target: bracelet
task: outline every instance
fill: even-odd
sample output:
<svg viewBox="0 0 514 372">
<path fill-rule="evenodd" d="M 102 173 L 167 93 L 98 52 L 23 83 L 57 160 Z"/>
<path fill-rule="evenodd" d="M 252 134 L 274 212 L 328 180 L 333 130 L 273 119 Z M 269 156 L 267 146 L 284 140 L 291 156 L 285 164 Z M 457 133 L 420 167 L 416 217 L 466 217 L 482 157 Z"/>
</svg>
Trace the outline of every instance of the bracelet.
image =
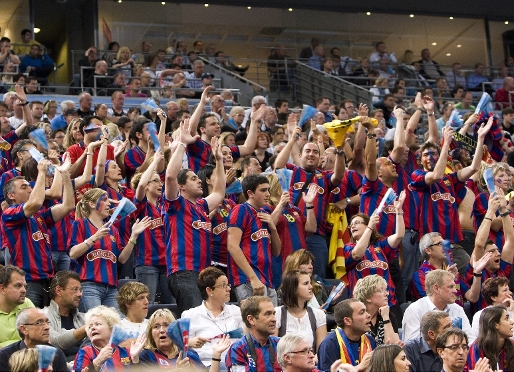
<svg viewBox="0 0 514 372">
<path fill-rule="evenodd" d="M 86 152 L 86 154 L 85 152 L 86 156 L 92 155 L 94 153 L 90 153 Z"/>
<path fill-rule="evenodd" d="M 371 230 L 373 233 L 373 229 L 371 227 L 367 226 L 366 227 L 366 228 Z"/>
<path fill-rule="evenodd" d="M 312 206 L 306 206 L 306 208 L 307 210 L 314 209 L 314 208 L 313 204 Z"/>
<path fill-rule="evenodd" d="M 396 215 L 402 215 L 405 213 L 403 212 L 396 212 Z"/>
<path fill-rule="evenodd" d="M 488 217 L 484 217 L 484 219 L 486 219 L 490 221 L 492 221 L 492 219 Z"/>
<path fill-rule="evenodd" d="M 391 320 L 389 319 L 387 320 L 383 320 L 383 322 L 381 323 L 385 324 L 383 325 L 391 323 Z"/>
<path fill-rule="evenodd" d="M 221 362 L 221 359 L 216 358 L 212 357 L 211 360 L 214 361 Z"/>
<path fill-rule="evenodd" d="M 477 273 L 473 272 L 473 276 L 476 277 L 481 277 L 482 275 L 482 273 Z"/>
<path fill-rule="evenodd" d="M 23 103 L 22 104 L 20 101 L 19 106 L 24 106 L 28 104 L 28 101 L 26 101 Z"/>
<path fill-rule="evenodd" d="M 84 242 L 89 249 L 91 246 L 88 241 L 88 239 L 84 240 Z"/>
<path fill-rule="evenodd" d="M 368 139 L 372 139 L 377 137 L 378 136 L 374 133 L 368 133 L 367 136 Z"/>
<path fill-rule="evenodd" d="M 421 107 L 417 107 L 416 110 L 419 111 L 417 110 L 422 111 L 422 108 Z"/>
<path fill-rule="evenodd" d="M 500 214 L 500 217 L 505 217 L 509 215 L 511 211 L 510 210 L 506 210 L 505 212 Z"/>
<path fill-rule="evenodd" d="M 346 155 L 344 151 L 345 150 L 336 150 L 335 153 L 336 154 L 340 156 L 345 156 L 346 158 Z"/>
<path fill-rule="evenodd" d="M 434 112 L 430 113 L 427 113 L 428 116 L 431 117 L 429 116 L 434 116 Z"/>
<path fill-rule="evenodd" d="M 185 143 L 184 143 L 179 141 L 178 144 L 182 145 L 186 150 L 187 146 Z"/>
<path fill-rule="evenodd" d="M 134 245 L 138 244 L 137 243 L 137 241 L 135 240 L 133 240 L 129 238 L 129 242 L 133 244 Z"/>
</svg>

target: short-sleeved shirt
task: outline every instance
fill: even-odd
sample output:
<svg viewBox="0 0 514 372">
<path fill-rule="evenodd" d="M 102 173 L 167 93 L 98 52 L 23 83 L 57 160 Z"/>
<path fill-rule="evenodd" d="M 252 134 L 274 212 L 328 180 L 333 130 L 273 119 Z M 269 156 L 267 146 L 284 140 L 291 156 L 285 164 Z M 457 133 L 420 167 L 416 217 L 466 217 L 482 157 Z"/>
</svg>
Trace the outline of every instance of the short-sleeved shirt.
<svg viewBox="0 0 514 372">
<path fill-rule="evenodd" d="M 117 229 L 111 225 L 109 234 L 98 240 L 81 256 L 76 259 L 76 265 L 75 270 L 79 275 L 81 281 L 87 281 L 107 285 L 116 288 L 118 284 L 117 267 L 118 258 L 124 246 L 119 246 L 120 238 Z M 79 218 L 74 221 L 68 244 L 69 249 L 74 246 L 82 243 L 96 233 L 98 228 L 85 218 Z M 89 240 L 90 244 L 93 241 Z"/>
<path fill-rule="evenodd" d="M 242 234 L 240 243 L 240 247 L 246 259 L 261 282 L 268 287 L 273 288 L 272 279 L 272 266 L 271 239 L 267 224 L 258 218 L 257 213 L 262 212 L 266 213 L 263 209 L 257 210 L 247 202 L 235 206 L 230 213 L 229 228 L 233 227 L 242 230 Z M 251 281 L 237 265 L 229 254 L 228 277 L 232 286 L 238 286 Z"/>
<path fill-rule="evenodd" d="M 389 261 L 397 257 L 398 251 L 390 246 L 386 238 L 372 244 L 367 248 L 363 257 L 359 260 L 354 260 L 351 254 L 356 244 L 350 243 L 344 246 L 344 254 L 347 272 L 349 297 L 353 297 L 353 291 L 358 279 L 375 274 L 381 276 L 386 280 L 389 293 L 389 297 L 388 301 L 390 306 L 396 305 L 395 287 L 389 269 Z"/>
<path fill-rule="evenodd" d="M 163 217 L 161 214 L 161 202 L 155 205 L 148 201 L 149 200 L 145 197 L 140 201 L 136 201 L 136 217 L 140 220 L 147 216 L 151 218 L 151 226 L 143 231 L 137 241 L 135 248 L 135 266 L 162 266 L 166 265 L 166 249 L 165 230 L 163 221 Z"/>
<path fill-rule="evenodd" d="M 458 206 L 465 195 L 465 183 L 460 181 L 457 176 L 457 172 L 445 175 L 442 180 L 430 185 L 426 183 L 425 178 L 428 172 L 420 170 L 415 170 L 412 175 L 412 181 L 410 185 L 411 190 L 418 192 L 420 203 L 418 218 L 420 222 L 419 227 L 420 237 L 429 232 L 436 232 L 440 233 L 443 239 L 449 239 L 453 244 L 463 240 L 462 230 L 460 224 L 458 212 Z"/>
<path fill-rule="evenodd" d="M 212 228 L 211 221 L 208 215 L 209 213 L 208 202 L 204 199 L 197 199 L 195 203 L 192 202 L 179 195 L 173 200 L 165 199 L 162 208 L 162 213 L 164 217 L 164 221 L 166 242 L 166 251 L 172 253 L 167 255 L 167 274 L 170 275 L 176 272 L 186 270 L 200 272 L 211 264 L 211 250 Z"/>
<path fill-rule="evenodd" d="M 19 313 L 24 309 L 28 308 L 32 308 L 35 306 L 29 298 L 25 298 L 24 303 L 16 306 L 8 314 L 0 310 L 0 328 L 3 330 L 0 333 L 0 348 L 4 348 L 4 347 L 21 339 L 16 326 L 16 320 Z"/>
<path fill-rule="evenodd" d="M 246 337 L 243 337 L 232 345 L 231 346 L 225 358 L 225 363 L 228 369 L 235 365 L 245 366 L 245 370 L 248 372 L 280 372 L 282 370 L 277 361 L 277 346 L 279 339 L 279 337 L 269 336 L 267 345 L 262 345 L 249 333 L 254 345 L 257 361 L 253 360 Z M 271 361 L 271 356 L 269 350 L 269 345 L 274 351 L 275 358 Z"/>
<path fill-rule="evenodd" d="M 208 163 L 212 148 L 210 144 L 204 141 L 200 137 L 195 142 L 187 146 L 188 166 L 189 169 L 196 173 L 204 166 Z M 233 157 L 234 161 L 240 158 L 239 146 L 229 146 Z"/>
<path fill-rule="evenodd" d="M 86 150 L 86 146 L 82 140 L 80 143 L 70 146 L 67 150 L 68 154 L 69 153 L 72 164 L 74 164 L 77 160 L 84 152 Z M 115 160 L 114 153 L 114 147 L 110 145 L 107 145 L 107 151 L 106 160 Z M 92 171 L 95 165 L 96 166 L 100 149 L 99 147 L 94 150 L 93 154 L 92 163 Z M 86 162 L 84 162 L 79 171 L 79 175 L 83 173 Z"/>
<path fill-rule="evenodd" d="M 124 158 L 125 167 L 127 180 L 130 182 L 131 179 L 135 173 L 137 168 L 141 166 L 145 160 L 146 154 L 139 146 L 135 146 L 126 152 Z"/>
<path fill-rule="evenodd" d="M 314 336 L 313 334 L 308 312 L 306 311 L 303 317 L 299 319 L 293 316 L 288 312 L 286 318 L 286 334 L 291 333 L 302 334 L 307 342 L 312 345 L 314 341 Z M 318 329 L 320 327 L 326 326 L 326 315 L 324 311 L 316 308 L 311 308 L 315 318 L 316 322 L 313 329 Z M 275 308 L 276 328 L 278 329 L 282 327 L 281 320 L 282 312 L 283 310 L 288 311 L 284 307 L 280 306 Z M 316 341 L 321 342 L 321 339 Z"/>
<path fill-rule="evenodd" d="M 41 209 L 30 217 L 25 217 L 24 207 L 24 203 L 16 205 L 11 205 L 2 213 L 2 246 L 9 249 L 11 256 L 11 263 L 25 271 L 27 282 L 49 279 L 53 278 L 53 266 L 51 254 L 50 239 L 48 232 L 48 228 L 54 225 L 51 209 Z"/>
<path fill-rule="evenodd" d="M 216 214 L 211 218 L 212 224 L 212 238 L 211 260 L 213 264 L 227 265 L 228 263 L 227 236 L 228 238 L 228 227 L 230 212 L 236 204 L 232 200 L 225 198 L 218 207 Z"/>
</svg>

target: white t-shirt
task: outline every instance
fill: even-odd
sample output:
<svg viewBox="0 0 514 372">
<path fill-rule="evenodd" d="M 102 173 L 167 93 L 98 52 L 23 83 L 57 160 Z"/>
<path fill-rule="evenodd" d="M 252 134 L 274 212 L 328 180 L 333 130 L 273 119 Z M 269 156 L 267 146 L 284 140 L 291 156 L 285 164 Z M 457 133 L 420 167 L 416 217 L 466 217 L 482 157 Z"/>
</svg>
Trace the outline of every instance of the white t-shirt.
<svg viewBox="0 0 514 372">
<path fill-rule="evenodd" d="M 133 334 L 133 337 L 136 338 L 142 333 L 146 333 L 147 325 L 148 323 L 148 319 L 144 319 L 142 323 L 135 323 L 130 321 L 126 318 L 125 318 L 121 320 L 121 325 L 124 330 Z"/>
<path fill-rule="evenodd" d="M 288 311 L 287 315 L 286 334 L 291 333 L 301 333 L 311 345 L 314 341 L 314 337 L 308 314 L 307 310 L 304 315 L 301 319 L 294 318 Z M 316 324 L 315 329 L 318 329 L 319 327 L 326 326 L 326 314 L 321 310 L 314 308 L 312 308 L 314 316 L 316 320 Z M 276 319 L 276 325 L 277 329 L 281 327 L 281 317 L 283 306 L 275 307 L 276 313 L 275 317 Z"/>
</svg>

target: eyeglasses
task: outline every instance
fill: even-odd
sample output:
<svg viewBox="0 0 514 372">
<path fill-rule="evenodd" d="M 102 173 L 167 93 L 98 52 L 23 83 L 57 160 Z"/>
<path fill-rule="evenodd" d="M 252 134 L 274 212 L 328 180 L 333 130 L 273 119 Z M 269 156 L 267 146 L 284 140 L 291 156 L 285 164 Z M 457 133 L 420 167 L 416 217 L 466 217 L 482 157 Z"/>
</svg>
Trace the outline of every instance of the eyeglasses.
<svg viewBox="0 0 514 372">
<path fill-rule="evenodd" d="M 426 247 L 429 248 L 433 246 L 442 246 L 442 241 L 440 242 L 431 244 Z"/>
<path fill-rule="evenodd" d="M 351 222 L 350 225 L 350 226 L 354 226 L 362 224 L 366 224 L 365 223 L 364 221 L 357 220 L 355 220 Z"/>
<path fill-rule="evenodd" d="M 213 288 L 223 288 L 221 289 L 231 288 L 231 285 L 228 283 L 224 283 L 224 284 L 216 286 L 210 287 Z"/>
<path fill-rule="evenodd" d="M 50 326 L 51 324 L 51 322 L 49 320 L 43 321 L 40 320 L 33 323 L 27 323 L 23 325 L 27 326 L 31 325 L 34 326 L 38 326 L 38 327 L 46 325 Z"/>
<path fill-rule="evenodd" d="M 311 348 L 307 348 L 309 349 L 305 349 L 298 351 L 292 351 L 289 353 L 304 355 L 314 354 L 314 350 Z"/>
<path fill-rule="evenodd" d="M 373 292 L 375 293 L 386 293 L 388 294 L 389 292 L 387 288 L 381 288 L 383 289 L 378 289 Z"/>
<path fill-rule="evenodd" d="M 466 352 L 469 350 L 469 346 L 466 344 L 458 345 L 460 344 L 453 344 L 455 345 L 444 346 L 443 349 L 448 349 L 452 351 L 456 351 L 460 349 L 462 349 L 462 351 Z"/>
<path fill-rule="evenodd" d="M 79 292 L 82 293 L 83 291 L 83 289 L 79 287 L 75 287 L 71 288 L 65 288 L 66 291 L 66 289 L 71 291 L 75 293 Z"/>
<path fill-rule="evenodd" d="M 154 330 L 159 330 L 164 327 L 166 330 L 169 326 L 169 323 L 160 324 L 158 323 L 156 324 L 151 328 Z"/>
</svg>

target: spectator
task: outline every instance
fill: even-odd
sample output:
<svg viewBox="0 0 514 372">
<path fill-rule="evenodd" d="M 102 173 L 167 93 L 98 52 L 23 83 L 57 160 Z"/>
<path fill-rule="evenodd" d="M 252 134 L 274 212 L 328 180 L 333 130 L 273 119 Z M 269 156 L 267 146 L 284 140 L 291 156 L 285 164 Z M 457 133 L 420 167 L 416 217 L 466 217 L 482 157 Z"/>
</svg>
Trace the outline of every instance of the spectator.
<svg viewBox="0 0 514 372">
<path fill-rule="evenodd" d="M 97 47 L 92 46 L 87 49 L 83 58 L 78 61 L 78 65 L 82 74 L 81 73 L 82 81 L 83 85 L 90 80 L 90 77 L 94 74 L 94 70 L 98 61 L 99 61 Z"/>
<path fill-rule="evenodd" d="M 319 40 L 317 37 L 313 37 L 311 40 L 311 46 L 309 47 L 307 47 L 301 50 L 299 58 L 304 62 L 308 60 L 310 57 L 314 55 L 314 51 L 315 47 L 319 45 Z"/>
<path fill-rule="evenodd" d="M 421 335 L 417 338 L 411 339 L 405 342 L 404 349 L 408 360 L 411 361 L 410 372 L 440 371 L 442 367 L 442 362 L 438 354 L 436 347 L 436 340 L 439 334 L 452 326 L 451 319 L 447 312 L 438 310 L 432 310 L 423 315 L 420 325 Z"/>
<path fill-rule="evenodd" d="M 16 327 L 22 339 L 4 348 L 0 349 L 0 371 L 8 371 L 12 370 L 8 366 L 10 356 L 17 351 L 29 348 L 34 348 L 38 345 L 49 345 L 49 336 L 50 322 L 48 318 L 42 310 L 34 308 L 28 308 L 22 310 L 18 315 L 16 321 Z M 68 368 L 65 357 L 62 351 L 57 349 L 52 362 L 52 369 L 56 372 L 67 372 Z"/>
<path fill-rule="evenodd" d="M 281 125 L 286 124 L 288 119 L 289 113 L 289 102 L 285 99 L 278 99 L 275 103 L 275 107 L 277 115 L 278 122 L 277 123 Z"/>
<path fill-rule="evenodd" d="M 463 308 L 455 303 L 455 294 L 456 292 L 454 275 L 447 271 L 437 269 L 426 273 L 425 288 L 428 295 L 412 303 L 405 312 L 402 323 L 404 332 L 403 337 L 404 343 L 411 339 L 417 339 L 420 335 L 420 322 L 423 315 L 430 311 L 435 309 L 447 312 L 451 318 L 456 320 L 460 319 L 462 322 L 462 329 L 466 335 L 472 336 L 473 332 Z"/>
<path fill-rule="evenodd" d="M 482 90 L 490 91 L 491 87 L 488 85 L 483 85 L 481 84 L 489 82 L 488 77 L 484 76 L 485 67 L 482 63 L 477 63 L 474 67 L 474 72 L 467 77 L 467 86 L 468 90 L 473 91 L 484 91 Z"/>
<path fill-rule="evenodd" d="M 442 76 L 436 79 L 435 90 L 435 95 L 434 99 L 438 102 L 439 106 L 442 106 L 447 100 L 452 98 L 452 97 L 448 88 L 446 77 Z"/>
<path fill-rule="evenodd" d="M 508 107 L 502 110 L 502 129 L 508 132 L 511 136 L 511 137 L 514 136 L 514 110 L 512 107 Z"/>
<path fill-rule="evenodd" d="M 442 360 L 443 367 L 442 370 L 447 371 L 463 371 L 465 366 L 469 350 L 468 339 L 467 333 L 461 329 L 452 327 L 443 331 L 436 339 L 436 348 L 439 355 Z M 483 359 L 481 365 L 477 365 L 476 371 L 485 372 L 490 372 L 490 370 L 485 368 L 488 364 Z"/>
<path fill-rule="evenodd" d="M 394 54 L 394 52 L 390 54 L 387 52 L 387 48 L 386 44 L 382 41 L 376 43 L 375 47 L 376 51 L 372 53 L 369 57 L 369 60 L 372 65 L 376 64 L 376 67 L 378 67 L 378 62 L 385 59 L 395 64 L 397 63 L 397 60 Z"/>
<path fill-rule="evenodd" d="M 132 70 L 134 67 L 134 61 L 130 55 L 130 49 L 126 46 L 119 48 L 117 54 L 116 59 L 112 60 L 110 67 L 118 70 L 116 71 L 124 74 L 126 78 L 130 78 L 132 75 Z"/>
<path fill-rule="evenodd" d="M 20 57 L 24 57 L 27 54 L 29 54 L 31 49 L 32 45 L 36 44 L 40 46 L 42 45 L 36 41 L 37 40 L 32 39 L 32 34 L 31 30 L 27 29 L 23 29 L 21 32 L 21 42 L 19 43 L 15 43 L 17 44 L 14 48 L 14 53 Z"/>
<path fill-rule="evenodd" d="M 467 90 L 462 91 L 462 96 L 461 101 L 454 105 L 454 108 L 458 110 L 468 110 L 470 111 L 475 110 L 475 106 L 471 104 L 473 100 L 473 95 L 471 91 Z M 513 77 L 513 81 L 514 83 L 514 79 Z"/>
<path fill-rule="evenodd" d="M 288 91 L 293 76 L 294 62 L 292 58 L 285 54 L 285 48 L 284 44 L 278 44 L 269 57 L 267 63 L 268 71 L 271 75 L 270 84 L 270 90 L 275 91 Z"/>
<path fill-rule="evenodd" d="M 398 334 L 398 322 L 396 317 L 390 311 L 388 303 L 388 293 L 386 280 L 377 274 L 367 276 L 358 280 L 354 289 L 353 297 L 366 305 L 366 311 L 370 314 L 371 318 L 370 323 L 371 327 L 369 332 L 375 339 L 377 346 L 385 344 L 387 342 L 392 343 L 396 343 L 400 341 Z"/>
<path fill-rule="evenodd" d="M 313 55 L 309 58 L 308 63 L 309 66 L 317 70 L 322 70 L 322 63 L 325 57 L 325 53 L 324 48 L 322 45 L 319 45 L 315 46 L 313 51 Z"/>
<path fill-rule="evenodd" d="M 420 64 L 420 68 L 419 72 L 424 79 L 431 79 L 435 80 L 440 76 L 444 76 L 444 73 L 441 71 L 438 63 L 431 59 L 431 54 L 429 49 L 425 47 L 421 52 L 422 59 L 416 62 Z"/>
<path fill-rule="evenodd" d="M 229 370 L 237 365 L 243 365 L 248 372 L 257 372 L 258 368 L 268 371 L 280 372 L 281 369 L 277 361 L 277 346 L 279 339 L 273 336 L 276 322 L 274 305 L 269 297 L 261 296 L 253 296 L 247 298 L 241 306 L 241 315 L 248 331 L 246 335 L 230 346 L 226 356 L 225 363 Z"/>
<path fill-rule="evenodd" d="M 503 65 L 498 69 L 498 77 L 497 77 L 492 80 L 492 89 L 495 91 L 503 87 L 504 79 L 505 77 L 509 76 L 509 71 L 507 66 Z"/>
<path fill-rule="evenodd" d="M 132 59 L 133 59 L 135 64 L 143 64 L 146 62 L 146 58 L 149 53 L 152 46 L 153 45 L 149 42 L 145 40 L 144 39 L 141 43 L 141 52 L 135 53 L 132 55 Z"/>
<path fill-rule="evenodd" d="M 83 118 L 87 116 L 93 115 L 92 106 L 92 98 L 90 94 L 86 92 L 83 92 L 78 95 L 79 108 L 77 112 L 81 118 Z"/>
<path fill-rule="evenodd" d="M 119 118 L 127 116 L 127 113 L 123 110 L 124 102 L 124 95 L 122 91 L 115 91 L 111 96 L 111 104 L 112 102 L 111 108 L 108 109 L 107 115 L 107 119 L 112 122 L 116 124 L 118 123 Z"/>
<path fill-rule="evenodd" d="M 146 94 L 141 93 L 140 89 L 141 87 L 141 80 L 137 78 L 133 78 L 128 86 L 129 90 L 129 92 L 125 94 L 125 97 L 133 97 L 131 98 L 138 97 L 146 97 Z"/>
<path fill-rule="evenodd" d="M 371 88 L 369 92 L 373 94 L 372 101 L 374 104 L 382 101 L 382 98 L 386 95 L 384 94 L 389 94 L 390 92 L 387 86 L 388 86 L 388 79 L 384 77 L 380 77 L 375 81 L 375 85 Z"/>
<path fill-rule="evenodd" d="M 410 370 L 411 363 L 407 357 L 402 347 L 398 345 L 393 344 L 391 345 L 382 345 L 377 347 L 373 352 L 370 362 L 368 372 L 380 372 L 384 371 L 401 372 Z"/>
<path fill-rule="evenodd" d="M 336 305 L 334 314 L 337 325 L 336 329 L 329 333 L 327 337 L 321 343 L 318 355 L 318 368 L 322 371 L 329 371 L 332 364 L 337 360 L 341 359 L 341 355 L 348 355 L 346 362 L 354 366 L 358 366 L 360 370 L 364 370 L 368 367 L 371 355 L 371 351 L 375 349 L 376 345 L 374 338 L 366 333 L 370 330 L 370 322 L 371 318 L 363 303 L 355 299 L 351 298 L 342 301 Z M 350 341 L 350 340 L 359 345 L 357 354 Z"/>
<path fill-rule="evenodd" d="M 126 90 L 126 84 L 127 86 L 126 80 L 126 76 L 122 72 L 118 72 L 114 74 L 112 82 L 110 82 L 107 86 L 107 95 L 113 94 L 113 92 L 118 91 L 122 91 Z"/>
<path fill-rule="evenodd" d="M 94 88 L 96 89 L 96 95 L 103 96 L 107 96 L 107 89 L 110 82 L 110 78 L 107 78 L 108 68 L 108 64 L 103 60 L 98 60 L 95 65 L 95 68 L 92 74 L 89 75 L 87 79 L 84 79 L 84 86 Z"/>
<path fill-rule="evenodd" d="M 0 325 L 2 328 L 0 335 L 0 349 L 21 339 L 16 326 L 16 320 L 21 310 L 35 306 L 30 299 L 26 297 L 26 289 L 25 272 L 15 266 L 7 265 L 5 266 L 0 266 Z"/>
<path fill-rule="evenodd" d="M 508 107 L 512 107 L 514 100 L 512 93 L 514 90 L 514 78 L 509 76 L 503 79 L 503 87 L 497 90 L 495 96 L 496 108 L 500 110 Z"/>
<path fill-rule="evenodd" d="M 460 86 L 464 89 L 466 89 L 467 82 L 465 77 L 462 73 L 461 68 L 461 64 L 458 62 L 454 62 L 452 66 L 452 70 L 446 73 L 446 79 L 448 86 L 448 88 L 453 90 L 454 89 Z"/>
<path fill-rule="evenodd" d="M 120 312 L 126 317 L 121 320 L 121 326 L 135 338 L 146 332 L 148 321 L 146 318 L 148 314 L 149 296 L 149 289 L 145 284 L 138 282 L 128 282 L 119 288 L 116 299 Z"/>
<path fill-rule="evenodd" d="M 26 94 L 43 94 L 38 88 L 38 82 L 37 78 L 33 76 L 30 76 L 26 78 L 24 90 Z"/>
<path fill-rule="evenodd" d="M 200 60 L 196 60 L 193 64 L 193 72 L 189 73 L 185 73 L 186 79 L 188 80 L 187 84 L 190 88 L 195 89 L 201 89 L 202 87 L 202 77 L 204 73 L 204 63 Z"/>
<path fill-rule="evenodd" d="M 38 44 L 33 44 L 30 49 L 29 54 L 22 58 L 19 66 L 19 70 L 27 73 L 31 76 L 37 77 L 38 81 L 41 85 L 47 85 L 48 79 L 49 74 L 53 71 L 54 67 L 54 63 L 50 56 L 44 52 Z"/>
<path fill-rule="evenodd" d="M 50 286 L 50 305 L 43 309 L 50 322 L 50 343 L 64 352 L 67 361 L 72 361 L 86 337 L 84 314 L 78 311 L 79 304 L 82 297 L 82 290 L 80 278 L 74 271 L 61 271 L 56 274 L 52 280 Z"/>
<path fill-rule="evenodd" d="M 20 59 L 14 52 L 11 48 L 10 40 L 6 37 L 2 37 L 0 41 L 0 71 L 9 72 L 5 70 L 5 66 L 10 63 L 11 64 L 20 64 Z"/>
<path fill-rule="evenodd" d="M 512 341 L 514 320 L 511 319 L 506 308 L 500 305 L 486 308 L 481 314 L 478 337 L 471 346 L 467 361 L 467 367 L 471 370 L 476 370 L 479 365 L 479 361 L 485 359 L 489 361 L 489 367 L 498 370 L 509 370 L 514 364 L 514 346 Z"/>
</svg>

